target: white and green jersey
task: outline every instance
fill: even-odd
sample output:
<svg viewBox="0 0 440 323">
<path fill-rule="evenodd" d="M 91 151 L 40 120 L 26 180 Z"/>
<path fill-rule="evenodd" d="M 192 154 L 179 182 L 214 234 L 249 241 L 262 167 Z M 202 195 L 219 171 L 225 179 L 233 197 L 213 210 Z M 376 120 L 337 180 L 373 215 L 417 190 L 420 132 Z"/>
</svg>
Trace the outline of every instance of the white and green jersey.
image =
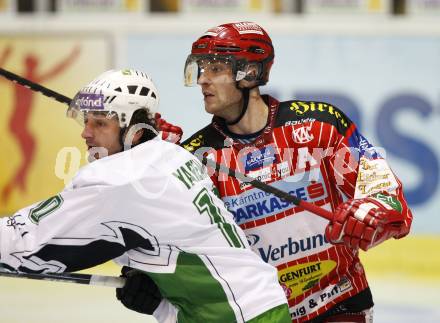
<svg viewBox="0 0 440 323">
<path fill-rule="evenodd" d="M 0 262 L 20 271 L 51 273 L 71 272 L 92 267 L 112 259 L 118 263 L 147 272 L 154 280 L 170 304 L 161 304 L 156 314 L 165 322 L 245 322 L 287 301 L 277 279 L 276 270 L 264 262 L 249 249 L 245 236 L 213 191 L 214 185 L 203 170 L 199 161 L 181 147 L 155 139 L 124 152 L 101 159 L 82 168 L 69 186 L 57 195 L 18 211 L 12 217 L 0 219 Z"/>
</svg>

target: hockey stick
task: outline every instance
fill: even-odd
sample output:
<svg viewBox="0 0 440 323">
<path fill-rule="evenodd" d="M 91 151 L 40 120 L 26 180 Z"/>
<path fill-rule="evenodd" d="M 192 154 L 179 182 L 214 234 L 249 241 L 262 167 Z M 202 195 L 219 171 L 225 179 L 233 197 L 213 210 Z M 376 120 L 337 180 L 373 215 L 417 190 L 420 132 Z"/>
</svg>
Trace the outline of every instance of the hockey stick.
<svg viewBox="0 0 440 323">
<path fill-rule="evenodd" d="M 252 178 L 241 173 L 233 170 L 224 165 L 222 165 L 205 157 L 199 158 L 203 164 L 223 173 L 240 180 L 240 181 L 248 183 L 255 187 L 260 189 L 265 192 L 270 193 L 278 197 L 294 204 L 302 208 L 326 219 L 329 220 L 333 219 L 332 213 L 320 207 L 296 197 L 274 187 Z M 0 75 L 15 83 L 22 85 L 34 91 L 38 92 L 59 102 L 69 105 L 71 101 L 71 99 L 50 89 L 19 76 L 0 67 Z"/>
<path fill-rule="evenodd" d="M 73 273 L 69 274 L 66 273 L 62 274 L 58 274 L 52 273 L 48 274 L 34 273 L 12 272 L 6 271 L 0 269 L 0 277 L 19 278 L 59 282 L 73 283 L 89 285 L 93 285 L 110 287 L 119 288 L 123 287 L 125 283 L 125 279 L 121 277 L 109 276 L 82 274 Z"/>
<path fill-rule="evenodd" d="M 292 203 L 323 218 L 328 220 L 332 220 L 333 216 L 331 212 L 324 209 L 311 203 L 298 198 L 295 196 L 291 195 L 286 192 L 257 180 L 242 173 L 234 170 L 224 165 L 218 163 L 205 157 L 200 160 L 204 165 L 226 174 L 239 180 L 242 182 L 247 183 L 265 192 L 270 193 L 280 198 Z"/>
<path fill-rule="evenodd" d="M 34 91 L 38 92 L 59 102 L 69 105 L 71 101 L 70 98 L 61 94 L 51 90 L 39 84 L 33 82 L 18 75 L 4 69 L 0 67 L 0 75 L 13 82 L 21 85 Z"/>
</svg>

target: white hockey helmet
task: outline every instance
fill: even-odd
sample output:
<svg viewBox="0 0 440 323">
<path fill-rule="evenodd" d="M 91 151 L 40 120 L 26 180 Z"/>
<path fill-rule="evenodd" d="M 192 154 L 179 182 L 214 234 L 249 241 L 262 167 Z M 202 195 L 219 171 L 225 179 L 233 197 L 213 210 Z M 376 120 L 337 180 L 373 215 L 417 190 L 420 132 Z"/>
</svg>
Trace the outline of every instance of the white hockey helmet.
<svg viewBox="0 0 440 323">
<path fill-rule="evenodd" d="M 158 112 L 159 96 L 156 87 L 149 76 L 146 73 L 132 69 L 123 69 L 121 70 L 110 70 L 105 72 L 80 90 L 73 99 L 67 111 L 67 116 L 75 119 L 83 123 L 86 112 L 107 112 L 110 116 L 117 114 L 121 128 L 127 127 L 130 123 L 133 114 L 136 110 L 143 109 L 148 109 L 151 114 Z"/>
</svg>

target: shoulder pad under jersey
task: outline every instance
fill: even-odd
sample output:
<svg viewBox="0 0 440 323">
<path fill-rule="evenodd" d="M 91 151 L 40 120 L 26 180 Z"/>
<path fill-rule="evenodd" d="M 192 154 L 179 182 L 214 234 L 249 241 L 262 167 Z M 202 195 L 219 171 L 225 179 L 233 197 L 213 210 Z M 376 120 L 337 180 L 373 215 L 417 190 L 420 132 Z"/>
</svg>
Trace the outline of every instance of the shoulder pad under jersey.
<svg viewBox="0 0 440 323">
<path fill-rule="evenodd" d="M 188 138 L 181 143 L 181 146 L 190 152 L 194 154 L 197 149 L 204 147 L 211 147 L 215 149 L 219 149 L 224 147 L 224 143 L 225 137 L 220 133 L 210 124 L 209 125 L 198 131 Z"/>
</svg>

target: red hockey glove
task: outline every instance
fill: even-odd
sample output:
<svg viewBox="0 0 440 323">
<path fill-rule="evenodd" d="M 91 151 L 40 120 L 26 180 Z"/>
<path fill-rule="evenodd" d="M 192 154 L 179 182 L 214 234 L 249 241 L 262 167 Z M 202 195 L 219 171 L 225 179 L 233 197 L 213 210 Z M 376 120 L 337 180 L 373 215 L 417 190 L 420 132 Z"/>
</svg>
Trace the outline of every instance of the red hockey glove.
<svg viewBox="0 0 440 323">
<path fill-rule="evenodd" d="M 163 140 L 173 143 L 179 144 L 183 134 L 182 128 L 169 123 L 164 119 L 162 118 L 160 113 L 156 113 L 155 118 L 157 129 Z"/>
<path fill-rule="evenodd" d="M 369 197 L 360 199 L 351 199 L 339 205 L 334 212 L 333 220 L 326 227 L 325 235 L 328 241 L 334 244 L 344 244 L 349 247 L 354 248 L 360 248 L 365 251 L 392 237 L 400 238 L 408 234 L 409 229 L 405 225 L 402 214 L 394 209 L 390 205 L 386 205 L 376 198 Z"/>
</svg>

